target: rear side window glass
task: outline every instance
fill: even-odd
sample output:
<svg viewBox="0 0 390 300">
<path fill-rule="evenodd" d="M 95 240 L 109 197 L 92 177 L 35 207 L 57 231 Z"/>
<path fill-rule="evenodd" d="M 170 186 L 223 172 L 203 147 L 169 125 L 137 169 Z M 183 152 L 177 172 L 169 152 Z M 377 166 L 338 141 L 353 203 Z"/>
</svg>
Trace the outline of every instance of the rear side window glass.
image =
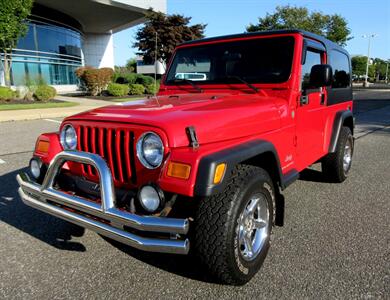
<svg viewBox="0 0 390 300">
<path fill-rule="evenodd" d="M 330 61 L 330 65 L 332 66 L 333 74 L 332 88 L 345 88 L 350 86 L 350 72 L 349 59 L 347 55 L 338 51 L 333 50 L 332 52 L 331 50 Z"/>
<path fill-rule="evenodd" d="M 306 51 L 306 55 L 305 62 L 302 66 L 302 73 L 301 78 L 302 86 L 302 90 L 310 88 L 310 77 L 311 69 L 314 65 L 321 64 L 321 54 L 318 52 L 314 52 L 309 49 Z"/>
</svg>

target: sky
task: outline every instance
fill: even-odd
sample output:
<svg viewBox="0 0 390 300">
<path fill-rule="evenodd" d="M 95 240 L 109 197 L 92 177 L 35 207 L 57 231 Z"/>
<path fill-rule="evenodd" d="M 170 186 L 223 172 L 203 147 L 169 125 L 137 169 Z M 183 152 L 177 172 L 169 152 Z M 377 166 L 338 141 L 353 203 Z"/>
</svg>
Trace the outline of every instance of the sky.
<svg viewBox="0 0 390 300">
<path fill-rule="evenodd" d="M 205 36 L 210 37 L 245 32 L 246 25 L 258 23 L 258 18 L 263 17 L 268 13 L 273 13 L 278 5 L 306 6 L 310 11 L 318 11 L 328 14 L 339 14 L 347 20 L 353 39 L 347 42 L 346 48 L 351 55 L 367 55 L 368 39 L 361 36 L 365 34 L 376 34 L 377 36 L 371 40 L 371 49 L 370 56 L 385 59 L 390 59 L 390 0 L 384 0 L 305 0 L 288 1 L 280 0 L 274 1 L 268 0 L 167 0 L 167 14 L 181 14 L 187 17 L 192 17 L 191 24 L 201 23 L 206 25 Z M 141 25 L 114 34 L 114 52 L 116 65 L 124 65 L 129 58 L 135 57 L 136 49 L 132 47 L 136 32 Z"/>
</svg>

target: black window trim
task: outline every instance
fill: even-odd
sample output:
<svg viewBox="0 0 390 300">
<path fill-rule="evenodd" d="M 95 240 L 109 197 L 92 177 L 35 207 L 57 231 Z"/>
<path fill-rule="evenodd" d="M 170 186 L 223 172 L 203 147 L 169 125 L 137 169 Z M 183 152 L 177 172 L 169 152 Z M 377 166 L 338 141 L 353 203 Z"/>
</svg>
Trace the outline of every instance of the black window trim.
<svg viewBox="0 0 390 300">
<path fill-rule="evenodd" d="M 172 55 L 168 64 L 169 68 L 167 68 L 162 81 L 165 86 L 175 86 L 186 85 L 186 83 L 184 82 L 178 82 L 174 83 L 168 81 L 168 74 L 173 66 L 174 59 L 177 54 L 177 50 L 178 50 L 182 49 L 180 47 L 174 51 L 173 55 Z M 292 57 L 290 73 L 288 78 L 285 81 L 276 83 L 263 83 L 259 82 L 253 83 L 251 84 L 260 85 L 277 85 L 284 84 L 288 83 L 291 79 L 293 74 L 293 68 L 294 66 L 293 59 Z M 294 36 L 290 35 L 281 35 L 283 36 L 274 37 L 270 36 L 268 37 L 264 37 L 264 39 L 278 38 L 283 37 L 288 37 L 292 38 L 294 45 L 293 43 L 293 48 L 294 48 L 297 41 L 297 40 Z M 201 84 L 207 87 L 209 85 L 224 85 L 227 83 L 214 83 L 199 81 L 198 84 Z M 195 46 L 203 46 L 206 44 L 200 43 L 195 43 Z M 240 40 L 235 39 L 230 39 L 232 40 L 228 40 L 228 42 L 236 42 Z M 256 40 L 256 38 L 250 39 L 246 39 L 249 40 Z M 192 42 L 188 42 L 189 45 Z M 214 43 L 218 45 L 218 42 Z M 188 43 L 184 43 L 182 44 L 186 44 Z M 213 65 L 211 65 L 212 69 Z"/>
<path fill-rule="evenodd" d="M 326 53 L 326 48 L 321 43 L 309 40 L 305 38 L 304 40 L 304 44 L 302 53 L 301 68 L 301 73 L 302 71 L 302 67 L 306 62 L 307 51 L 311 51 L 311 52 L 320 54 L 321 65 L 322 64 L 324 63 L 322 62 L 323 58 L 322 55 Z M 301 76 L 300 83 L 300 89 L 302 93 L 303 91 L 305 95 L 308 95 L 312 93 L 319 92 L 321 91 L 321 88 L 311 88 L 303 89 L 302 87 L 303 79 Z"/>
<path fill-rule="evenodd" d="M 333 88 L 332 86 L 326 87 L 328 96 L 327 105 L 332 105 L 348 101 L 353 101 L 352 85 L 351 78 L 351 60 L 349 54 L 346 52 L 336 48 L 331 48 L 327 50 L 328 54 L 328 62 L 332 67 L 333 70 L 332 59 L 332 52 L 336 51 L 337 52 L 342 54 L 346 56 L 348 60 L 349 71 L 350 77 L 350 82 L 349 86 L 341 88 Z"/>
<path fill-rule="evenodd" d="M 303 43 L 303 48 L 301 61 L 301 65 L 304 65 L 306 60 L 306 54 L 307 50 L 314 51 L 312 52 L 326 53 L 326 49 L 324 45 L 321 43 L 317 41 L 312 40 L 307 38 L 304 38 Z"/>
<path fill-rule="evenodd" d="M 351 73 L 352 75 L 351 62 L 350 57 L 345 53 L 336 49 L 331 49 L 329 52 L 330 56 L 328 56 L 328 63 L 331 65 L 332 69 L 332 73 L 334 72 L 332 62 L 332 52 L 337 52 L 345 56 L 348 62 L 348 67 L 349 81 L 349 85 L 345 87 L 335 87 L 331 86 L 332 89 L 335 90 L 346 89 L 351 87 L 352 86 Z"/>
</svg>

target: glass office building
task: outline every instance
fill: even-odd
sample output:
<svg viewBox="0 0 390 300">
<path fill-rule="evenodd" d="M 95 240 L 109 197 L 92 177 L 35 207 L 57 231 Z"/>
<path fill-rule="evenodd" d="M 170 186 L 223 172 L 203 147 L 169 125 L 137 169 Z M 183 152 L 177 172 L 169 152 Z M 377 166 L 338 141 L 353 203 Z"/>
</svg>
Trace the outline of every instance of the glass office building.
<svg viewBox="0 0 390 300">
<path fill-rule="evenodd" d="M 107 1 L 85 0 L 34 0 L 32 11 L 27 21 L 28 29 L 25 36 L 21 38 L 9 56 L 11 63 L 11 85 L 16 86 L 25 85 L 35 81 L 42 81 L 55 86 L 57 90 L 67 91 L 76 90 L 78 81 L 74 73 L 77 68 L 84 65 L 100 68 L 106 67 L 114 68 L 114 58 L 113 33 L 115 33 L 143 22 L 147 10 L 151 7 L 157 11 L 166 12 L 166 0 L 123 0 Z M 5 84 L 4 66 L 0 63 L 0 86 Z M 0 53 L 0 60 L 4 59 L 4 54 Z"/>
<path fill-rule="evenodd" d="M 72 26 L 75 21 L 71 18 L 63 14 L 59 17 L 57 12 L 40 7 L 35 6 L 30 20 L 28 20 L 28 30 L 26 35 L 18 41 L 17 46 L 12 52 L 12 60 L 11 77 L 12 85 L 18 86 L 28 84 L 29 81 L 35 81 L 39 80 L 51 85 L 60 85 L 77 84 L 77 78 L 74 71 L 83 64 L 82 51 L 81 52 L 83 36 L 81 31 Z M 55 16 L 56 21 L 51 20 L 46 17 L 50 15 Z M 42 14 L 46 15 L 43 18 Z"/>
</svg>

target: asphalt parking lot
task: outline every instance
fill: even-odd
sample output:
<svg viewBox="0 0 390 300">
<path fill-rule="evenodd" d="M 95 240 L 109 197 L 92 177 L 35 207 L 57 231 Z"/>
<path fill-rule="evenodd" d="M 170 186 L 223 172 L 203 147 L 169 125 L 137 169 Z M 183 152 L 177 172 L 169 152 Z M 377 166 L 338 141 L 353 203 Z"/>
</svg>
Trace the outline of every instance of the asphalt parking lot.
<svg viewBox="0 0 390 300">
<path fill-rule="evenodd" d="M 390 91 L 360 91 L 355 93 L 355 111 L 357 120 L 355 156 L 350 177 L 342 184 L 325 183 L 317 166 L 303 172 L 301 179 L 285 191 L 285 225 L 274 229 L 271 249 L 260 273 L 248 284 L 242 287 L 223 286 L 212 282 L 190 257 L 144 253 L 122 246 L 110 243 L 91 231 L 85 231 L 64 221 L 40 212 L 24 205 L 17 195 L 16 174 L 26 167 L 38 133 L 57 130 L 60 120 L 56 119 L 0 123 L 0 298 L 19 299 L 101 298 L 108 299 L 163 299 L 170 298 L 187 299 L 191 298 L 226 299 L 262 298 L 283 299 L 327 299 L 331 298 L 390 299 L 390 253 L 389 249 L 390 233 Z"/>
</svg>

